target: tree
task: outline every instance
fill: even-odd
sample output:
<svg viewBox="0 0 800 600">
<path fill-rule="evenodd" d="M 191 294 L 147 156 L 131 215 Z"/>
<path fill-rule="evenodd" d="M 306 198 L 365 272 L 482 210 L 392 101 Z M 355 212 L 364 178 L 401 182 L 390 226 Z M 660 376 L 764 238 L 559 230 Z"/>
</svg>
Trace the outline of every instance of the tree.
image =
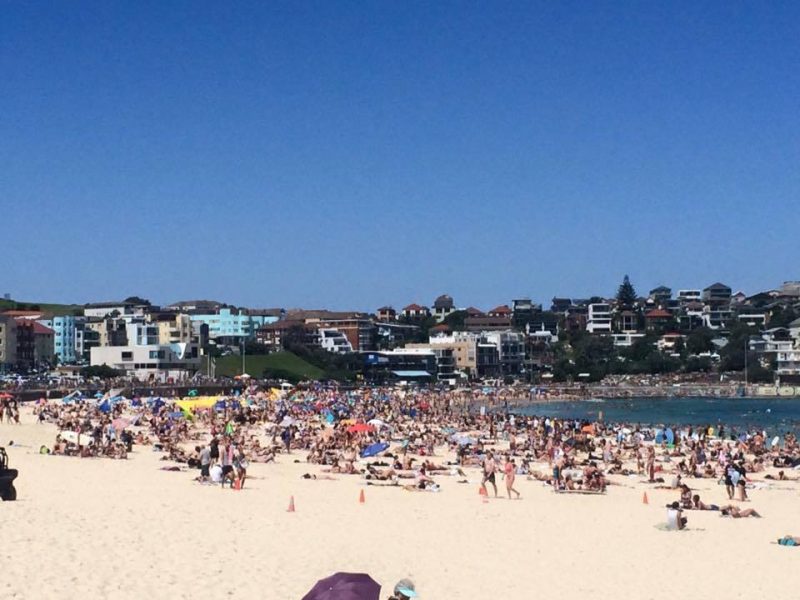
<svg viewBox="0 0 800 600">
<path fill-rule="evenodd" d="M 700 372 L 707 372 L 711 371 L 711 361 L 709 357 L 690 356 L 686 362 L 685 368 L 685 372 L 689 373 Z"/>
<path fill-rule="evenodd" d="M 465 319 L 467 315 L 466 311 L 460 310 L 459 311 L 455 311 L 446 316 L 443 321 L 443 324 L 449 326 L 451 331 L 465 331 Z"/>
<path fill-rule="evenodd" d="M 712 340 L 714 336 L 713 332 L 706 327 L 701 327 L 690 333 L 686 341 L 686 347 L 689 353 L 697 355 L 707 352 L 711 352 L 713 349 L 713 345 Z"/>
<path fill-rule="evenodd" d="M 631 283 L 627 274 L 626 274 L 621 285 L 619 286 L 616 298 L 619 307 L 627 309 L 632 309 L 636 304 L 637 297 L 635 289 Z"/>
<path fill-rule="evenodd" d="M 784 307 L 782 306 L 777 306 L 772 310 L 769 321 L 769 326 L 773 328 L 778 327 L 787 327 L 796 319 L 800 316 L 795 310 L 792 305 Z"/>
<path fill-rule="evenodd" d="M 132 296 L 127 298 L 122 302 L 132 304 L 150 306 L 151 302 L 148 300 L 138 296 Z"/>
<path fill-rule="evenodd" d="M 121 375 L 121 372 L 105 364 L 98 366 L 90 366 L 82 368 L 80 372 L 83 377 L 88 378 L 96 377 L 105 379 L 117 377 Z"/>
<path fill-rule="evenodd" d="M 625 357 L 630 360 L 636 362 L 643 362 L 647 360 L 650 355 L 658 351 L 656 347 L 656 337 L 651 335 L 646 335 L 646 336 L 635 339 L 629 348 L 625 352 Z"/>
<path fill-rule="evenodd" d="M 732 327 L 728 338 L 728 342 L 720 352 L 721 362 L 720 366 L 722 371 L 743 371 L 745 364 L 745 357 L 747 354 L 747 362 L 751 365 L 755 365 L 757 361 L 757 355 L 749 350 L 749 343 L 750 337 L 756 330 L 745 324 L 741 323 Z"/>
</svg>

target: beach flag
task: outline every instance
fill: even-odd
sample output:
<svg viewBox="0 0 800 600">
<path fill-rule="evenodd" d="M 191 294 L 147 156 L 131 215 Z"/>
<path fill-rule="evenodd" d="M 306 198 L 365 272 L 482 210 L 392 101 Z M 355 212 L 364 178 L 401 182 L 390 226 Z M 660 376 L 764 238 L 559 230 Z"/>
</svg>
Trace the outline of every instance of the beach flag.
<svg viewBox="0 0 800 600">
<path fill-rule="evenodd" d="M 295 497 L 291 496 L 289 505 L 287 511 L 291 513 L 295 512 L 295 505 L 294 498 Z"/>
<path fill-rule="evenodd" d="M 236 478 L 234 481 L 234 490 L 238 490 L 237 491 L 241 490 L 241 480 L 240 478 Z"/>
<path fill-rule="evenodd" d="M 479 489 L 479 496 L 487 496 L 487 492 L 486 489 L 482 486 L 480 486 Z"/>
<path fill-rule="evenodd" d="M 359 502 L 360 504 L 364 504 L 365 502 L 365 495 L 364 490 L 361 490 L 360 493 L 359 498 Z"/>
<path fill-rule="evenodd" d="M 642 502 L 643 504 L 647 505 L 649 504 L 648 497 L 646 492 L 643 493 Z"/>
</svg>

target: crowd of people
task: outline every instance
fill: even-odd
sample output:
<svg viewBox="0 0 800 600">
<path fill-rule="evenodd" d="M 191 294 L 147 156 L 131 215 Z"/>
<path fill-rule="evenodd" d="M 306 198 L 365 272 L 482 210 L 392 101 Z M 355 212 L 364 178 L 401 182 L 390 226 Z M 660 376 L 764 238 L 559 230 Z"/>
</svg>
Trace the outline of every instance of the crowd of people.
<svg viewBox="0 0 800 600">
<path fill-rule="evenodd" d="M 470 483 L 468 469 L 480 470 L 480 493 L 499 497 L 501 486 L 509 499 L 521 499 L 516 478 L 538 481 L 561 493 L 606 493 L 615 475 L 639 476 L 643 484 L 675 490 L 681 497 L 667 506 L 669 527 L 681 530 L 688 522 L 685 511 L 714 511 L 733 518 L 759 517 L 758 510 L 738 508 L 733 502 L 747 502 L 754 475 L 766 480 L 788 480 L 784 469 L 773 475 L 774 468 L 792 469 L 800 465 L 800 446 L 794 434 L 787 433 L 779 444 L 768 444 L 765 431 L 733 436 L 722 426 L 674 427 L 669 441 L 662 435 L 666 428 L 517 415 L 502 410 L 474 412 L 474 399 L 461 392 L 383 388 L 340 389 L 318 385 L 282 393 L 252 387 L 238 396 L 222 397 L 212 404 L 193 408 L 192 403 L 152 397 L 125 399 L 100 398 L 77 401 L 41 401 L 33 411 L 40 422 L 54 423 L 59 432 L 52 448 L 43 448 L 41 452 L 71 456 L 125 459 L 136 446 L 163 453 L 162 459 L 178 465 L 169 469 L 197 469 L 197 482 L 243 490 L 251 462 L 271 463 L 283 454 L 314 467 L 302 477 L 312 479 L 351 476 L 364 479 L 367 485 L 394 486 L 402 490 L 440 492 L 448 482 Z M 724 485 L 727 503 L 706 503 L 689 483 L 694 479 L 715 479 Z M 0 407 L 5 418 L 19 418 L 13 400 L 4 400 Z M 499 399 L 490 390 L 483 399 Z"/>
</svg>

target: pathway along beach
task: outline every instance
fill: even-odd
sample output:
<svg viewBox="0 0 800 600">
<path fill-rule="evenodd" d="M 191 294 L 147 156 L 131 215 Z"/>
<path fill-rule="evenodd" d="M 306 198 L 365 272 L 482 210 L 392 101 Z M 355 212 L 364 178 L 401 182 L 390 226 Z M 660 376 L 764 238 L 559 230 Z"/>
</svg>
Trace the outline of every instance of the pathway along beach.
<svg viewBox="0 0 800 600">
<path fill-rule="evenodd" d="M 536 597 L 614 599 L 621 597 L 667 599 L 681 593 L 732 599 L 793 595 L 800 549 L 776 545 L 776 539 L 788 533 L 800 534 L 797 482 L 766 482 L 763 488 L 747 490 L 751 500 L 737 505 L 758 508 L 764 519 L 723 519 L 718 512 L 688 511 L 689 523 L 686 531 L 663 531 L 666 503 L 679 499 L 677 491 L 657 489 L 641 476 L 611 475 L 606 495 L 557 494 L 543 482 L 516 477 L 523 500 L 493 499 L 483 502 L 479 493 L 480 469 L 467 467 L 468 483 L 457 483 L 458 477 L 436 477 L 442 488 L 438 493 L 413 493 L 398 487 L 367 486 L 361 476 L 335 475 L 336 481 L 302 479 L 303 473 L 323 474 L 320 466 L 306 463 L 307 451 L 278 454 L 275 464 L 250 463 L 246 488 L 239 492 L 194 482 L 197 471 L 165 472 L 161 454 L 137 445 L 126 460 L 41 455 L 40 445 L 52 446 L 57 430 L 53 424 L 37 424 L 30 407 L 24 407 L 20 425 L 0 423 L 0 444 L 7 447 L 12 467 L 19 468 L 18 502 L 0 503 L 1 599 L 131 598 L 217 599 L 224 598 L 298 600 L 321 578 L 338 571 L 367 572 L 382 585 L 381 599 L 388 597 L 395 582 L 404 576 L 413 579 L 421 598 L 507 599 Z M 725 488 L 714 479 L 686 479 L 706 503 L 728 504 Z M 440 447 L 435 462 L 456 458 Z M 297 512 L 286 512 L 293 495 Z M 753 474 L 753 480 L 764 481 L 764 472 Z M 547 462 L 532 467 L 546 473 Z"/>
</svg>

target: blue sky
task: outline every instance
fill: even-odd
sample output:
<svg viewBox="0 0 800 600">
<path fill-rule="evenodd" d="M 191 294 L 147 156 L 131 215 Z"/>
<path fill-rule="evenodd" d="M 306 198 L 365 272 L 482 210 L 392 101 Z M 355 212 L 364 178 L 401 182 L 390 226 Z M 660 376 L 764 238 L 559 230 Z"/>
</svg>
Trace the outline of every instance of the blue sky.
<svg viewBox="0 0 800 600">
<path fill-rule="evenodd" d="M 797 269 L 800 180 L 800 7 L 797 3 L 485 2 L 253 2 L 102 2 L 5 3 L 0 18 L 0 202 L 3 238 L 0 289 L 21 300 L 86 302 L 141 294 L 160 304 L 187 298 L 213 298 L 243 305 L 372 309 L 384 304 L 430 303 L 437 294 L 449 292 L 459 305 L 487 308 L 523 295 L 547 302 L 551 297 L 612 294 L 626 272 L 643 292 L 658 284 L 699 288 L 718 280 L 751 293 L 800 276 Z"/>
</svg>

